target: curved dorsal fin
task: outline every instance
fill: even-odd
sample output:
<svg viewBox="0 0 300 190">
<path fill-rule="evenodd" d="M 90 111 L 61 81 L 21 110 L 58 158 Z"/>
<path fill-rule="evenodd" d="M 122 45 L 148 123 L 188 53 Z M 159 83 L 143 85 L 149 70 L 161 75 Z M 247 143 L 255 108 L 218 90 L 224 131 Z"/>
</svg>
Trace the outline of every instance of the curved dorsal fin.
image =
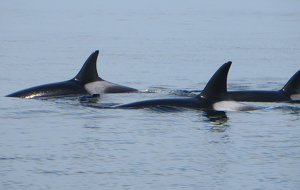
<svg viewBox="0 0 300 190">
<path fill-rule="evenodd" d="M 73 79 L 74 80 L 84 82 L 91 82 L 99 80 L 99 79 L 101 80 L 103 79 L 99 78 L 97 70 L 97 59 L 99 52 L 99 50 L 96 50 L 95 52 L 91 54 L 84 64 L 80 71 L 79 72 Z"/>
<path fill-rule="evenodd" d="M 233 62 L 229 61 L 228 62 L 223 64 L 215 73 L 209 81 L 204 89 L 197 97 L 203 98 L 215 101 L 227 100 L 231 99 L 228 97 L 227 90 L 227 77 L 230 67 L 232 63 Z"/>
<path fill-rule="evenodd" d="M 281 91 L 288 94 L 289 95 L 296 94 L 300 94 L 300 70 L 294 74 L 285 85 L 280 91 Z"/>
</svg>

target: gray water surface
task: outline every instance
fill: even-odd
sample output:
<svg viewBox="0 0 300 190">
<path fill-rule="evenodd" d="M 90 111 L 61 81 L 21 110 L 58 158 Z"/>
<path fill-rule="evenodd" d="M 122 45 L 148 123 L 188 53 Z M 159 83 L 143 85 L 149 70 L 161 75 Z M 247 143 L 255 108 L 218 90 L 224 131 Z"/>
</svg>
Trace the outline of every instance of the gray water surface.
<svg viewBox="0 0 300 190">
<path fill-rule="evenodd" d="M 0 65 L 0 189 L 7 189 L 277 189 L 300 189 L 300 105 L 288 103 L 247 103 L 265 109 L 248 112 L 210 112 L 188 109 L 100 109 L 101 106 L 158 98 L 185 97 L 199 93 L 216 70 L 227 61 L 233 62 L 228 79 L 228 90 L 279 90 L 300 67 L 300 18 L 300 1 L 286 0 L 241 2 L 237 1 L 154 1 L 149 2 L 131 1 L 20 1 L 0 2 Z M 34 100 L 3 97 L 10 93 L 37 85 L 67 80 L 75 76 L 89 55 L 99 48 L 98 69 L 99 75 L 105 80 L 139 89 L 144 93 L 129 94 L 104 94 L 97 103 L 80 102 L 77 98 L 65 98 L 42 100 Z"/>
</svg>

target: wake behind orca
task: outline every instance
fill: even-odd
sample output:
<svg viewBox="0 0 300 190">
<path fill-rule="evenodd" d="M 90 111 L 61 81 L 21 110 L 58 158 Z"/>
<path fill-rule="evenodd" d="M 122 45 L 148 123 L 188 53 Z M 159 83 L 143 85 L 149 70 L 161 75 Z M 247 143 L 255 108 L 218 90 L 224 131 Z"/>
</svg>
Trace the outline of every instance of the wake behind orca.
<svg viewBox="0 0 300 190">
<path fill-rule="evenodd" d="M 228 91 L 228 93 L 229 97 L 236 101 L 249 102 L 280 102 L 299 101 L 300 99 L 300 70 L 294 74 L 285 85 L 281 90 L 277 91 Z"/>
<path fill-rule="evenodd" d="M 7 95 L 6 97 L 32 98 L 37 98 L 58 96 L 77 95 L 97 94 L 110 93 L 118 93 L 137 92 L 138 90 L 136 89 L 108 82 L 104 80 L 98 76 L 97 68 L 96 63 L 97 65 L 97 59 L 99 52 L 98 50 L 93 53 L 88 58 L 79 72 L 73 79 L 66 81 L 48 84 L 38 86 L 26 89 Z"/>
<path fill-rule="evenodd" d="M 252 106 L 246 105 L 235 101 L 230 98 L 227 93 L 227 80 L 228 72 L 232 63 L 229 61 L 221 66 L 212 77 L 204 89 L 200 94 L 195 97 L 191 98 L 184 98 L 162 99 L 157 99 L 141 101 L 132 103 L 115 106 L 114 108 L 136 108 L 155 107 L 166 106 L 188 108 L 198 108 L 208 110 L 222 110 L 243 111 L 247 111 L 259 109 Z"/>
</svg>

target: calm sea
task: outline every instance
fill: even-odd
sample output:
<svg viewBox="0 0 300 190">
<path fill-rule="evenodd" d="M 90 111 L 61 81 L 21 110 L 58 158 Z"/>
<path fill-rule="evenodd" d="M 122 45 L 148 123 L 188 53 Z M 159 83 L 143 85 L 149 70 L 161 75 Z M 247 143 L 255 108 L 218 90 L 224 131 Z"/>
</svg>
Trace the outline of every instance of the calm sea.
<svg viewBox="0 0 300 190">
<path fill-rule="evenodd" d="M 13 0 L 0 2 L 0 103 L 0 189 L 215 189 L 300 189 L 300 104 L 280 103 L 248 103 L 266 109 L 248 112 L 210 112 L 188 109 L 170 109 L 112 110 L 94 108 L 101 106 L 157 98 L 184 97 L 199 93 L 216 70 L 227 61 L 233 62 L 228 79 L 228 90 L 279 90 L 300 67 L 300 1 L 293 0 L 215 1 L 123 1 L 119 0 L 107 1 L 36 1 Z M 81 102 L 76 98 L 67 98 L 43 100 L 34 100 L 3 97 L 10 93 L 33 86 L 71 79 L 75 76 L 89 55 L 99 49 L 98 68 L 99 75 L 105 80 L 139 89 L 145 93 L 125 94 L 104 94 L 98 102 Z"/>
</svg>

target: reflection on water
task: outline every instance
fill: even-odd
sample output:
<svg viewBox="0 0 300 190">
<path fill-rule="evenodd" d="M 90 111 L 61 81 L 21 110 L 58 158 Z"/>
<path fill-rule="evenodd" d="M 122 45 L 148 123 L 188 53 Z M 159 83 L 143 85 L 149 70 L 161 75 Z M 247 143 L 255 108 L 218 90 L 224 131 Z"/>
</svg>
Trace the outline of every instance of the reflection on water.
<svg viewBox="0 0 300 190">
<path fill-rule="evenodd" d="M 280 110 L 284 112 L 289 112 L 289 114 L 296 115 L 300 115 L 300 108 L 298 105 L 297 107 L 297 103 L 299 106 L 299 103 L 297 102 L 292 102 L 290 106 L 289 105 L 285 105 L 277 106 L 271 109 Z M 295 106 L 292 105 L 294 104 Z"/>
<path fill-rule="evenodd" d="M 209 121 L 214 122 L 226 123 L 228 119 L 228 118 L 225 112 L 223 111 L 205 110 L 207 111 L 204 111 L 202 115 L 206 117 L 206 119 L 207 117 Z"/>
<path fill-rule="evenodd" d="M 222 111 L 206 110 L 204 110 L 202 115 L 206 117 L 208 119 L 204 121 L 213 122 L 217 124 L 222 124 L 226 123 L 229 119 L 226 114 L 226 112 Z"/>
<path fill-rule="evenodd" d="M 230 125 L 226 124 L 229 119 L 226 114 L 227 113 L 223 111 L 205 110 L 207 111 L 203 111 L 202 116 L 206 117 L 207 118 L 203 120 L 206 122 L 208 122 L 212 124 L 214 125 L 209 127 L 211 128 L 209 130 L 213 132 L 224 132 L 230 127 L 228 126 Z"/>
<path fill-rule="evenodd" d="M 91 95 L 83 96 L 79 97 L 80 104 L 81 103 L 97 103 L 100 99 L 100 94 L 95 94 Z"/>
<path fill-rule="evenodd" d="M 208 80 L 220 65 L 230 59 L 235 63 L 229 74 L 228 90 L 279 90 L 299 67 L 299 15 L 300 1 L 249 1 L 241 3 L 237 1 L 138 1 L 129 3 L 122 1 L 95 1 L 91 2 L 67 1 L 33 1 L 27 2 L 18 0 L 1 3 L 0 35 L 1 47 L 1 80 L 0 145 L 0 189 L 184 189 L 299 189 L 299 169 L 300 104 L 267 103 L 272 108 L 250 112 L 231 112 L 209 111 L 169 107 L 157 107 L 138 110 L 122 109 L 110 109 L 114 105 L 150 99 L 194 97 L 204 88 Z M 85 55 L 97 49 L 101 50 L 101 58 L 98 62 L 98 70 L 101 77 L 116 83 L 144 90 L 139 93 L 121 94 L 101 94 L 101 98 L 90 96 L 78 96 L 47 98 L 43 101 L 6 98 L 2 96 L 19 89 L 40 84 L 68 80 L 65 76 L 72 76 L 86 59 Z M 276 81 L 274 85 L 263 81 Z M 266 104 L 255 103 L 259 106 Z"/>
</svg>

